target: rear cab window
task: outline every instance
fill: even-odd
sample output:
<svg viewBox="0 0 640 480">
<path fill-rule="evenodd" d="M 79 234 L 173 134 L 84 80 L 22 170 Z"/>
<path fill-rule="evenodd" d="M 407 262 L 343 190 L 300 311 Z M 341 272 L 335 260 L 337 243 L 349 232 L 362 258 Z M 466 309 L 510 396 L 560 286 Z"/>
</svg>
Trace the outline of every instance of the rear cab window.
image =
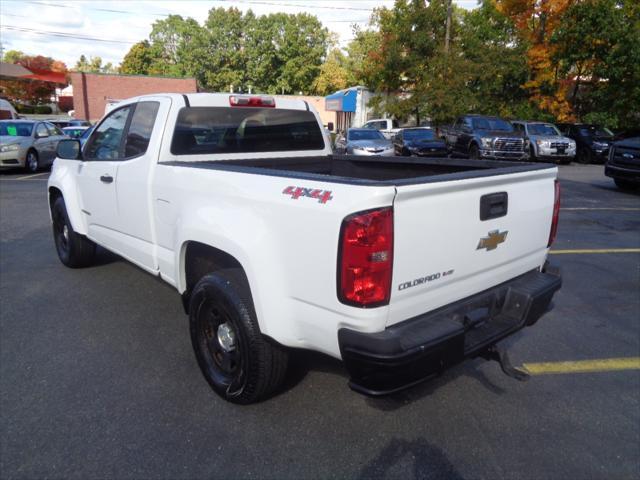
<svg viewBox="0 0 640 480">
<path fill-rule="evenodd" d="M 252 108 L 202 107 L 183 107 L 179 112 L 171 144 L 171 154 L 176 155 L 231 154 L 243 153 L 300 151 L 321 150 L 325 148 L 324 138 L 315 116 L 311 111 L 269 108 Z"/>
</svg>

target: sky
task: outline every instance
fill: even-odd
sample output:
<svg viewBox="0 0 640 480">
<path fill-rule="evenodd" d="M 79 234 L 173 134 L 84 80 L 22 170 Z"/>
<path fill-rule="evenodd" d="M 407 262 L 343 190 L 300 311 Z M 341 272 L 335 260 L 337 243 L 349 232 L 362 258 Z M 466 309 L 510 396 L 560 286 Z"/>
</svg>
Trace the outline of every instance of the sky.
<svg viewBox="0 0 640 480">
<path fill-rule="evenodd" d="M 98 57 L 117 66 L 134 43 L 148 38 L 153 22 L 174 13 L 196 19 L 201 25 L 212 7 L 235 7 L 243 11 L 251 10 L 258 15 L 280 12 L 289 13 L 306 12 L 317 16 L 326 27 L 337 34 L 341 48 L 345 47 L 352 37 L 352 25 L 357 24 L 365 28 L 374 7 L 380 6 L 393 7 L 394 0 L 176 0 L 169 1 L 116 0 L 0 0 L 0 42 L 3 50 L 19 50 L 29 55 L 43 55 L 65 62 L 69 68 L 73 67 L 82 53 L 87 57 Z M 454 4 L 467 9 L 474 9 L 478 0 L 454 0 Z"/>
</svg>

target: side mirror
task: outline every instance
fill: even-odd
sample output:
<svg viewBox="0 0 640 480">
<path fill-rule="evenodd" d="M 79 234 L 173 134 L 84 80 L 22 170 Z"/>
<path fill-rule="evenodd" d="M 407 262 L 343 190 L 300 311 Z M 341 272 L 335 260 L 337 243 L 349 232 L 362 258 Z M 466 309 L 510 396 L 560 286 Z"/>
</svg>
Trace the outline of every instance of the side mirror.
<svg viewBox="0 0 640 480">
<path fill-rule="evenodd" d="M 334 128 L 334 123 L 332 122 L 328 122 L 327 127 L 328 130 L 332 132 L 333 132 Z"/>
<path fill-rule="evenodd" d="M 45 138 L 49 137 L 49 133 L 47 132 L 43 133 L 36 133 L 36 139 Z"/>
<path fill-rule="evenodd" d="M 75 160 L 82 160 L 82 155 L 80 141 L 76 139 L 63 139 L 65 140 L 60 140 L 57 146 L 57 157 L 62 159 Z"/>
</svg>

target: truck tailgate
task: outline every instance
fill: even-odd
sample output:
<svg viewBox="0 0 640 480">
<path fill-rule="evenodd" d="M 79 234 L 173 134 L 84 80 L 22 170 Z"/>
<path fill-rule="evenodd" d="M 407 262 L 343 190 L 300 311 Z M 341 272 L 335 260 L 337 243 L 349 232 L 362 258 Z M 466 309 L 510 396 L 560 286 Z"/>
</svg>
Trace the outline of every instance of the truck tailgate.
<svg viewBox="0 0 640 480">
<path fill-rule="evenodd" d="M 394 248 L 392 289 L 387 327 L 485 290 L 543 265 L 546 258 L 554 202 L 556 167 L 541 170 L 451 181 L 398 186 L 394 204 Z M 481 220 L 481 203 L 484 204 L 483 216 L 488 218 Z"/>
</svg>

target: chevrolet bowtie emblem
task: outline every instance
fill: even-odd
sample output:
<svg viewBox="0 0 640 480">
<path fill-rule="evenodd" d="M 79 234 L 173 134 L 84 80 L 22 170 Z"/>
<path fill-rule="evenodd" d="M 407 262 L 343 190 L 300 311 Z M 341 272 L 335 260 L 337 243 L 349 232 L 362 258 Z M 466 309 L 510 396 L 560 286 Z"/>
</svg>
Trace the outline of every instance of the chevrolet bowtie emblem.
<svg viewBox="0 0 640 480">
<path fill-rule="evenodd" d="M 509 231 L 499 232 L 499 230 L 496 230 L 489 232 L 487 237 L 481 238 L 476 249 L 479 250 L 484 248 L 488 251 L 496 249 L 499 244 L 503 243 L 506 239 L 508 232 Z"/>
</svg>

